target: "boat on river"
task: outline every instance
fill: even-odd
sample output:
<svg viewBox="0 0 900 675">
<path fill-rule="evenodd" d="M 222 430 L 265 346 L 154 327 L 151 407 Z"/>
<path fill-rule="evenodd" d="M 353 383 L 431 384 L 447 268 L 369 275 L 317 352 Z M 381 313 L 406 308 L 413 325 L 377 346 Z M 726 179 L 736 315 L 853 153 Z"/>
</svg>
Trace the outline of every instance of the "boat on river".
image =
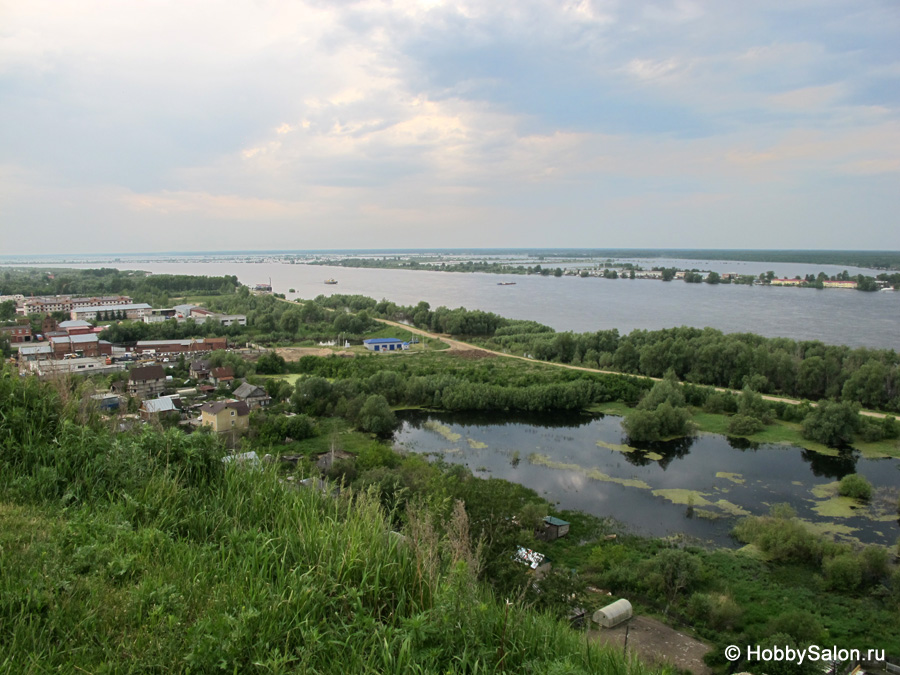
<svg viewBox="0 0 900 675">
<path fill-rule="evenodd" d="M 498 282 L 497 285 L 502 286 L 507 286 L 516 285 L 516 282 Z"/>
<path fill-rule="evenodd" d="M 324 280 L 326 281 L 323 282 L 328 285 L 334 285 L 338 283 L 338 281 L 332 278 Z"/>
</svg>

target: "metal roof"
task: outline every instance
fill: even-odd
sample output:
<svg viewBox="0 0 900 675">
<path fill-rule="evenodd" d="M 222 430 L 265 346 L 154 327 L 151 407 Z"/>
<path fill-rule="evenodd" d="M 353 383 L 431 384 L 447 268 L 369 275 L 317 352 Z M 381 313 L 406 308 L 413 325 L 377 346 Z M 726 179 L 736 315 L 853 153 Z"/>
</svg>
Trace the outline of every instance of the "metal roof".
<svg viewBox="0 0 900 675">
<path fill-rule="evenodd" d="M 20 355 L 31 355 L 45 353 L 49 353 L 53 350 L 49 344 L 43 344 L 41 345 L 27 346 L 19 347 L 18 351 Z"/>
<path fill-rule="evenodd" d="M 404 341 L 400 339 L 396 338 L 375 338 L 363 340 L 364 344 L 372 344 L 395 343 L 403 343 Z"/>
<path fill-rule="evenodd" d="M 151 309 L 151 305 L 144 303 L 133 303 L 129 304 L 107 305 L 77 308 L 73 310 L 78 313 L 93 312 L 118 311 L 123 310 Z"/>
<path fill-rule="evenodd" d="M 544 518 L 544 522 L 550 525 L 559 526 L 570 525 L 570 523 L 561 519 L 551 516 L 547 516 Z"/>
<path fill-rule="evenodd" d="M 153 399 L 148 399 L 143 401 L 143 408 L 145 412 L 152 413 L 170 412 L 178 409 L 175 403 L 175 397 L 169 396 Z"/>
</svg>

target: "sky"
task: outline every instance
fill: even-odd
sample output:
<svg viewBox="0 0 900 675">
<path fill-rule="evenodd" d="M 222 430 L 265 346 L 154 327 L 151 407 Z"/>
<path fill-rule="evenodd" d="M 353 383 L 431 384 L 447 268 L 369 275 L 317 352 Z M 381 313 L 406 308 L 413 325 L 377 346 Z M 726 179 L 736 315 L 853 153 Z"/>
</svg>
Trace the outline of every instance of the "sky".
<svg viewBox="0 0 900 675">
<path fill-rule="evenodd" d="M 218 250 L 486 247 L 594 247 L 900 249 L 900 4 L 893 0 L 460 0 L 213 1 L 209 0 L 0 0 L 0 255 Z"/>
</svg>

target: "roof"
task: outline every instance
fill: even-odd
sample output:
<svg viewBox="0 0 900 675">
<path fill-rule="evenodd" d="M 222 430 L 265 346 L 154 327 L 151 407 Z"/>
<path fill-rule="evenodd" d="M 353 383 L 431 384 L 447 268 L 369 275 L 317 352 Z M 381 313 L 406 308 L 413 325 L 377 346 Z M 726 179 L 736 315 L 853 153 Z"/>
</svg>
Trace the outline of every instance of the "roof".
<svg viewBox="0 0 900 675">
<path fill-rule="evenodd" d="M 162 366 L 157 364 L 148 366 L 136 367 L 131 370 L 129 374 L 129 381 L 144 381 L 161 379 L 165 379 L 165 373 Z"/>
<path fill-rule="evenodd" d="M 151 305 L 144 303 L 128 303 L 130 304 L 108 305 L 95 306 L 78 308 L 74 310 L 79 313 L 90 312 L 119 311 L 126 310 L 147 309 L 151 309 Z"/>
<path fill-rule="evenodd" d="M 176 345 L 189 346 L 193 343 L 203 344 L 203 339 L 188 339 L 186 340 L 146 340 L 137 342 L 135 346 L 142 347 L 148 347 L 166 345 Z"/>
<path fill-rule="evenodd" d="M 49 344 L 41 344 L 43 345 L 26 346 L 20 347 L 18 351 L 20 355 L 30 355 L 46 353 L 49 353 L 53 350 Z"/>
<path fill-rule="evenodd" d="M 392 344 L 403 343 L 404 341 L 397 338 L 374 338 L 363 340 L 364 344 Z"/>
<path fill-rule="evenodd" d="M 235 410 L 238 416 L 248 415 L 250 411 L 246 402 L 242 401 L 228 400 L 230 401 L 221 401 L 203 404 L 200 409 L 201 411 L 216 415 L 223 410 L 230 408 Z"/>
<path fill-rule="evenodd" d="M 98 334 L 94 333 L 89 333 L 87 334 L 82 334 L 67 336 L 54 336 L 50 338 L 51 342 L 62 344 L 68 343 L 75 344 L 83 344 L 99 342 Z"/>
<path fill-rule="evenodd" d="M 211 374 L 215 379 L 233 378 L 234 374 L 233 370 L 229 367 L 218 367 L 212 369 Z"/>
<path fill-rule="evenodd" d="M 546 516 L 543 521 L 549 525 L 560 526 L 570 525 L 570 523 L 561 519 L 551 516 Z"/>
<path fill-rule="evenodd" d="M 237 398 L 242 399 L 254 396 L 266 396 L 267 392 L 261 387 L 245 382 L 244 382 L 234 390 L 233 395 Z"/>
<path fill-rule="evenodd" d="M 197 359 L 190 362 L 190 368 L 194 370 L 209 370 L 211 365 L 209 360 L 201 359 Z"/>
<path fill-rule="evenodd" d="M 59 323 L 58 326 L 63 329 L 70 328 L 75 328 L 90 327 L 93 325 L 91 323 L 84 320 L 68 320 Z"/>
<path fill-rule="evenodd" d="M 155 399 L 144 400 L 142 405 L 143 411 L 150 413 L 156 413 L 169 412 L 178 410 L 178 406 L 176 404 L 177 397 L 170 396 L 166 396 Z"/>
</svg>

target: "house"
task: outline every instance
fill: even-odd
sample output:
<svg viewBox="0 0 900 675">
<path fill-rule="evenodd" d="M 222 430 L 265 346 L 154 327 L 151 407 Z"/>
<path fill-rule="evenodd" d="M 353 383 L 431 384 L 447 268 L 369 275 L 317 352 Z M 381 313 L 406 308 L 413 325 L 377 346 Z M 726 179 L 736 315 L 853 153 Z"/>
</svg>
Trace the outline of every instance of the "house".
<svg viewBox="0 0 900 675">
<path fill-rule="evenodd" d="M 51 344 L 39 344 L 19 348 L 18 353 L 20 363 L 25 362 L 48 360 L 53 357 Z"/>
<path fill-rule="evenodd" d="M 234 325 L 247 326 L 247 320 L 246 315 L 238 314 L 236 315 L 216 315 L 216 320 L 222 325 L 228 327 Z"/>
<path fill-rule="evenodd" d="M 251 409 L 258 407 L 263 407 L 268 405 L 272 401 L 264 388 L 251 384 L 247 382 L 243 382 L 240 386 L 235 389 L 233 393 L 234 397 L 239 400 L 245 401 Z"/>
<path fill-rule="evenodd" d="M 249 428 L 249 406 L 243 401 L 230 400 L 203 404 L 201 408 L 201 419 L 200 424 L 204 426 L 210 426 L 214 432 L 220 433 L 232 431 L 242 431 Z"/>
<path fill-rule="evenodd" d="M 365 347 L 368 351 L 382 352 L 408 350 L 410 344 L 397 338 L 373 338 L 362 341 Z"/>
<path fill-rule="evenodd" d="M 546 541 L 553 541 L 568 534 L 570 526 L 569 522 L 560 519 L 552 516 L 548 516 L 543 519 L 543 527 L 539 534 L 540 538 Z"/>
<path fill-rule="evenodd" d="M 69 320 L 58 323 L 57 330 L 63 331 L 69 336 L 74 335 L 89 334 L 95 332 L 91 323 L 83 320 Z"/>
<path fill-rule="evenodd" d="M 98 335 L 94 333 L 49 337 L 49 341 L 52 349 L 53 357 L 57 359 L 77 357 L 91 357 L 110 356 L 112 352 L 112 346 L 109 342 L 100 340 Z"/>
<path fill-rule="evenodd" d="M 140 411 L 141 418 L 145 420 L 158 419 L 162 416 L 180 416 L 181 409 L 182 405 L 180 397 L 176 395 L 170 395 L 152 399 L 144 399 L 141 406 Z"/>
<path fill-rule="evenodd" d="M 232 368 L 225 366 L 227 367 L 222 367 L 212 368 L 209 379 L 217 386 L 224 383 L 229 383 L 234 381 L 234 374 Z"/>
<path fill-rule="evenodd" d="M 223 350 L 227 348 L 227 338 L 221 337 L 219 338 L 187 339 L 183 340 L 146 340 L 137 342 L 133 350 L 137 354 L 162 355 L 194 354 L 218 350 Z"/>
<path fill-rule="evenodd" d="M 99 314 L 105 317 L 113 316 L 123 316 L 129 320 L 142 319 L 144 315 L 149 315 L 152 309 L 150 305 L 145 303 L 129 303 L 125 304 L 114 304 L 95 306 L 89 306 L 73 308 L 70 313 L 71 320 L 77 320 L 96 321 Z"/>
<path fill-rule="evenodd" d="M 189 375 L 191 379 L 200 380 L 206 379 L 210 376 L 211 366 L 209 360 L 201 359 L 196 359 L 191 362 L 190 365 Z"/>
<path fill-rule="evenodd" d="M 130 371 L 127 390 L 129 395 L 143 399 L 154 398 L 164 392 L 166 379 L 165 373 L 161 365 L 152 365 L 150 366 L 135 367 Z"/>
<path fill-rule="evenodd" d="M 0 335 L 4 335 L 8 337 L 11 344 L 16 344 L 32 342 L 33 338 L 30 325 L 17 325 L 13 326 L 0 327 Z"/>
</svg>

